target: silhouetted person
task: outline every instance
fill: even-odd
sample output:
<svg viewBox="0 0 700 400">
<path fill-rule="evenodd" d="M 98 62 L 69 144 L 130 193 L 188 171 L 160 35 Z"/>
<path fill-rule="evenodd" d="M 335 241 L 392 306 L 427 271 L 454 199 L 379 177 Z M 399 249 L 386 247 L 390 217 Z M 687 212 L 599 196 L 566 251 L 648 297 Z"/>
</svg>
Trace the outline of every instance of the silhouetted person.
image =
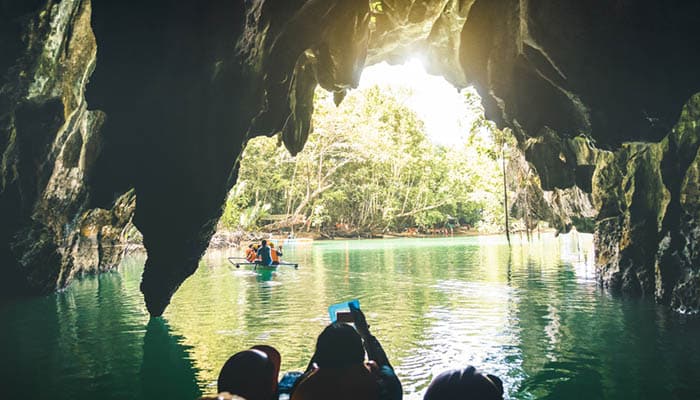
<svg viewBox="0 0 700 400">
<path fill-rule="evenodd" d="M 284 256 L 283 255 L 281 248 L 275 248 L 274 243 L 270 242 L 269 243 L 270 251 L 272 263 L 274 265 L 279 265 L 280 261 L 280 257 Z"/>
<path fill-rule="evenodd" d="M 207 396 L 201 397 L 197 400 L 248 400 L 244 398 L 236 395 L 233 395 L 227 392 L 223 392 L 215 396 Z"/>
<path fill-rule="evenodd" d="M 267 240 L 262 239 L 261 246 L 257 251 L 257 256 L 259 260 L 258 263 L 262 265 L 268 266 L 272 264 L 271 251 L 270 247 L 267 244 Z"/>
<path fill-rule="evenodd" d="M 499 378 L 493 375 L 480 373 L 472 365 L 464 369 L 447 371 L 439 375 L 432 381 L 425 394 L 424 400 L 499 400 L 503 399 L 503 383 Z"/>
<path fill-rule="evenodd" d="M 245 253 L 245 257 L 248 262 L 254 262 L 257 256 L 257 249 L 255 244 L 249 244 L 248 248 L 246 248 Z"/>
<path fill-rule="evenodd" d="M 373 400 L 384 399 L 396 400 L 403 398 L 401 385 L 378 340 L 370 334 L 364 315 L 359 309 L 351 307 L 357 330 L 348 324 L 336 322 L 326 327 L 317 339 L 316 350 L 307 370 L 292 394 L 291 400 L 321 400 L 332 399 L 336 400 L 355 399 Z M 365 349 L 370 361 L 365 365 Z"/>
<path fill-rule="evenodd" d="M 281 363 L 281 356 L 278 350 L 271 346 L 267 345 L 257 345 L 250 348 L 252 349 L 261 351 L 265 353 L 270 361 L 273 365 L 273 369 L 272 384 L 274 388 L 275 393 L 277 393 L 277 389 L 280 369 Z"/>
<path fill-rule="evenodd" d="M 251 349 L 237 353 L 228 359 L 222 368 L 217 381 L 217 392 L 226 392 L 243 397 L 248 400 L 271 400 L 275 398 L 276 394 L 276 383 L 277 377 L 276 372 L 280 368 L 275 363 L 265 352 L 257 349 Z"/>
</svg>

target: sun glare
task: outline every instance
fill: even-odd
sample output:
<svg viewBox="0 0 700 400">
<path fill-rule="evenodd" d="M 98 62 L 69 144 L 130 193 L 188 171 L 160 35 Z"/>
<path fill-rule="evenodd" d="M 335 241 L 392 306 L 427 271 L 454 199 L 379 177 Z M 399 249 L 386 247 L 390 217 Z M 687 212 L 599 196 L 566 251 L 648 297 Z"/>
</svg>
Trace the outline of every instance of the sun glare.
<svg viewBox="0 0 700 400">
<path fill-rule="evenodd" d="M 432 142 L 443 145 L 452 145 L 465 142 L 472 122 L 477 116 L 471 113 L 466 105 L 464 92 L 458 90 L 442 77 L 428 74 L 419 59 L 413 59 L 401 65 L 390 65 L 384 62 L 367 67 L 363 71 L 359 87 L 361 89 L 370 87 L 375 85 L 409 89 L 411 94 L 405 103 L 425 122 L 426 132 Z"/>
</svg>

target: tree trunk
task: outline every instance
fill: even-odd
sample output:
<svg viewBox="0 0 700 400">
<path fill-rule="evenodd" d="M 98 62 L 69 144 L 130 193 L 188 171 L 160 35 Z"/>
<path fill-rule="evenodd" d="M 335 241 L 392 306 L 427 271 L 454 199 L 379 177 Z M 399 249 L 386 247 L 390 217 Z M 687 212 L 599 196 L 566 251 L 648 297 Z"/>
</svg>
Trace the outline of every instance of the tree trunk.
<svg viewBox="0 0 700 400">
<path fill-rule="evenodd" d="M 509 224 L 508 201 L 508 199 L 506 173 L 505 147 L 505 142 L 502 146 L 502 159 L 503 179 L 504 199 L 504 203 L 505 225 L 506 235 L 509 246 L 511 245 Z"/>
</svg>

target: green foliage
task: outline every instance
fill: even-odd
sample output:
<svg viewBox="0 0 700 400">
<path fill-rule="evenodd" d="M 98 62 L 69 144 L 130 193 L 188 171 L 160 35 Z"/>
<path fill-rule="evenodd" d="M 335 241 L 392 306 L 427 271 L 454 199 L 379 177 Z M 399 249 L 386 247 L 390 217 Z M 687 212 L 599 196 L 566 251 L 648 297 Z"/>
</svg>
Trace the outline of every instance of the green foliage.
<svg viewBox="0 0 700 400">
<path fill-rule="evenodd" d="M 504 134 L 484 118 L 478 95 L 472 90 L 465 93 L 465 106 L 478 116 L 471 126 L 464 127 L 470 131 L 467 143 L 447 147 L 434 144 L 426 137 L 423 121 L 402 101 L 410 95 L 406 90 L 375 86 L 368 89 L 353 91 L 337 109 L 331 95 L 319 89 L 316 93 L 313 129 L 304 150 L 293 158 L 279 144 L 277 138 L 255 138 L 248 143 L 242 156 L 238 182 L 229 196 L 221 223 L 225 228 L 254 229 L 271 222 L 278 228 L 306 223 L 307 229 L 328 230 L 340 226 L 347 230 L 368 231 L 400 231 L 408 227 L 432 228 L 445 226 L 448 222 L 476 226 L 489 231 L 503 230 L 503 186 L 500 159 Z M 265 220 L 267 214 L 277 217 Z"/>
</svg>

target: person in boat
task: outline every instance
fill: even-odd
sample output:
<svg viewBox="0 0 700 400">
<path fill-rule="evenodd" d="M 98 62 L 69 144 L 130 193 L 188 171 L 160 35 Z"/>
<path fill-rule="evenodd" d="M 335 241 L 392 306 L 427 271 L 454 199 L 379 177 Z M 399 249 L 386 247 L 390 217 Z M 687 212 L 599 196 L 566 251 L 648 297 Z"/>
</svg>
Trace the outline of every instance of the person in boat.
<svg viewBox="0 0 700 400">
<path fill-rule="evenodd" d="M 268 245 L 267 240 L 263 239 L 260 247 L 257 251 L 257 255 L 258 259 L 254 263 L 261 265 L 268 266 L 272 265 L 272 261 L 271 250 Z"/>
<path fill-rule="evenodd" d="M 429 386 L 424 396 L 423 400 L 460 400 L 464 399 L 483 400 L 499 400 L 503 399 L 504 390 L 502 381 L 496 376 L 479 372 L 472 365 L 460 370 L 452 370 L 444 372 L 436 377 Z"/>
<path fill-rule="evenodd" d="M 207 396 L 201 397 L 197 400 L 248 400 L 244 398 L 236 395 L 233 395 L 227 392 L 222 392 L 215 396 Z"/>
<path fill-rule="evenodd" d="M 272 376 L 272 380 L 271 384 L 274 390 L 275 395 L 273 396 L 274 400 L 278 398 L 278 380 L 281 364 L 281 355 L 277 349 L 271 346 L 267 345 L 256 345 L 250 348 L 253 350 L 257 350 L 261 351 L 266 354 L 268 358 L 272 363 L 274 368 Z"/>
<path fill-rule="evenodd" d="M 270 346 L 257 346 L 248 350 L 239 352 L 228 359 L 220 371 L 217 381 L 217 389 L 219 393 L 225 392 L 242 397 L 248 400 L 271 400 L 276 398 L 277 392 L 277 376 L 281 359 L 278 352 Z"/>
<path fill-rule="evenodd" d="M 245 252 L 245 259 L 250 263 L 254 262 L 257 256 L 257 251 L 256 244 L 251 243 L 248 247 Z"/>
<path fill-rule="evenodd" d="M 378 340 L 371 334 L 363 313 L 359 309 L 352 307 L 351 309 L 357 330 L 348 324 L 336 322 L 326 327 L 317 339 L 316 350 L 305 373 L 299 380 L 291 395 L 291 400 L 324 400 L 328 399 L 341 400 L 349 399 L 380 400 L 402 400 L 402 389 L 401 384 Z M 365 364 L 365 350 L 370 361 Z"/>
<path fill-rule="evenodd" d="M 275 247 L 273 242 L 269 242 L 271 257 L 272 261 L 272 265 L 279 265 L 280 261 L 280 257 L 283 256 L 282 250 L 282 246 L 281 245 L 279 249 L 275 248 Z"/>
</svg>

